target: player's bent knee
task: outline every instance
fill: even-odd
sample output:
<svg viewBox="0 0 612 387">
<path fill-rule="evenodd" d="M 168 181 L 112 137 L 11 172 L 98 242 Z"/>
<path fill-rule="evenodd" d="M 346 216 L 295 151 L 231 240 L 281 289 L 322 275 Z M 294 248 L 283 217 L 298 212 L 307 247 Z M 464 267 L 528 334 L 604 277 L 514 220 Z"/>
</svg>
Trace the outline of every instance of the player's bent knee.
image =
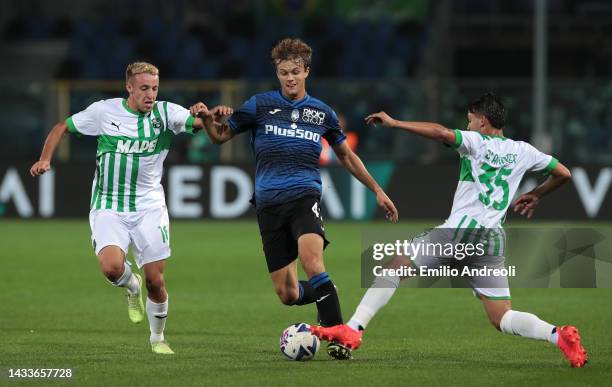
<svg viewBox="0 0 612 387">
<path fill-rule="evenodd" d="M 112 281 L 116 281 L 122 276 L 124 269 L 124 264 L 118 264 L 114 262 L 101 262 L 100 267 L 102 272 L 108 280 Z"/>
<path fill-rule="evenodd" d="M 113 245 L 109 245 L 101 249 L 97 255 L 101 272 L 111 281 L 115 281 L 120 278 L 124 271 L 125 260 L 123 252 L 119 247 Z"/>
<path fill-rule="evenodd" d="M 164 278 L 162 274 L 158 274 L 160 275 L 147 276 L 146 281 L 146 286 L 148 291 L 151 292 L 156 292 L 164 288 L 165 283 L 164 282 Z"/>
<path fill-rule="evenodd" d="M 280 301 L 285 305 L 293 305 L 298 300 L 299 296 L 299 290 L 291 288 L 281 287 L 276 287 L 275 289 L 276 293 L 279 298 Z"/>
</svg>

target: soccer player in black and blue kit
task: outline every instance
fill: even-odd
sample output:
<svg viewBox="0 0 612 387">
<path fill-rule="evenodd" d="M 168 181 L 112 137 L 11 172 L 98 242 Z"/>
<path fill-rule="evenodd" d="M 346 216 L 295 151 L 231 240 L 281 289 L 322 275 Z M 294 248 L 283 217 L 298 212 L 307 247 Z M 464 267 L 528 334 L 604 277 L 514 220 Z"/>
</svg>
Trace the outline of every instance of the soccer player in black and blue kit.
<svg viewBox="0 0 612 387">
<path fill-rule="evenodd" d="M 207 117 L 207 131 L 213 142 L 222 143 L 241 133 L 249 132 L 256 159 L 256 176 L 254 201 L 268 269 L 279 299 L 286 305 L 302 305 L 316 302 L 321 326 L 341 325 L 343 321 L 336 289 L 324 266 L 323 251 L 327 244 L 320 208 L 322 188 L 318 162 L 322 147 L 321 141 L 324 137 L 333 148 L 343 166 L 365 185 L 376 194 L 377 203 L 385 210 L 388 220 L 397 221 L 398 215 L 395 206 L 368 172 L 358 156 L 353 153 L 346 143 L 335 113 L 327 104 L 306 94 L 305 81 L 309 74 L 312 52 L 311 48 L 300 39 L 283 39 L 272 49 L 272 58 L 281 89 L 255 95 L 234 112 L 227 124 L 214 124 L 211 115 L 202 103 L 192 106 L 191 113 Z M 327 354 L 338 359 L 351 358 L 351 350 L 337 343 L 330 343 Z M 298 255 L 309 281 L 298 281 L 296 259 Z M 214 112 L 217 117 L 232 114 L 231 108 L 221 107 Z"/>
</svg>

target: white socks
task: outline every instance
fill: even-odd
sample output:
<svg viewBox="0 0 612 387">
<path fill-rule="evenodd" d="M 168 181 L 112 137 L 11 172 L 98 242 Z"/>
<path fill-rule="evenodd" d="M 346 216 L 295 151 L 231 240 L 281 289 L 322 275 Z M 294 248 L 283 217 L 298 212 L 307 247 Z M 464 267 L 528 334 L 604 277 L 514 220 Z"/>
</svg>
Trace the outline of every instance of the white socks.
<svg viewBox="0 0 612 387">
<path fill-rule="evenodd" d="M 370 288 L 366 292 L 355 312 L 347 324 L 350 327 L 355 330 L 365 329 L 370 321 L 381 308 L 387 304 L 399 286 L 400 281 L 400 277 L 377 277 Z M 556 345 L 558 338 L 556 331 L 553 333 L 554 326 L 542 320 L 533 314 L 519 311 L 509 310 L 503 316 L 500 323 L 501 332 L 534 339 L 548 341 Z"/>
<path fill-rule="evenodd" d="M 138 293 L 139 289 L 139 284 L 137 278 L 133 274 L 130 265 L 124 262 L 124 271 L 120 278 L 113 282 L 111 282 L 114 286 L 121 287 L 126 287 L 128 291 L 132 294 Z"/>
<path fill-rule="evenodd" d="M 509 310 L 503 316 L 500 323 L 500 327 L 502 332 L 529 338 L 548 341 L 556 345 L 558 337 L 556 332 L 553 333 L 554 326 L 540 319 L 533 314 L 519 311 Z"/>
<path fill-rule="evenodd" d="M 374 281 L 371 287 L 367 290 L 355 312 L 347 324 L 350 327 L 355 330 L 365 329 L 369 322 L 380 309 L 387 304 L 399 286 L 400 281 L 400 277 L 377 277 Z"/>
<path fill-rule="evenodd" d="M 167 317 L 168 307 L 168 299 L 162 303 L 156 303 L 152 301 L 147 297 L 146 304 L 146 311 L 148 318 L 150 326 L 150 342 L 155 342 L 164 341 L 164 335 L 163 333 Z"/>
<path fill-rule="evenodd" d="M 146 313 L 148 317 L 150 326 L 150 341 L 155 342 L 164 341 L 164 334 L 163 334 L 167 317 L 168 307 L 168 299 L 162 303 L 155 303 L 147 297 L 146 304 Z M 133 273 L 130 266 L 125 261 L 124 266 L 124 271 L 120 278 L 113 282 L 111 282 L 114 286 L 125 287 L 130 294 L 135 294 L 139 292 L 140 288 L 139 281 Z"/>
</svg>

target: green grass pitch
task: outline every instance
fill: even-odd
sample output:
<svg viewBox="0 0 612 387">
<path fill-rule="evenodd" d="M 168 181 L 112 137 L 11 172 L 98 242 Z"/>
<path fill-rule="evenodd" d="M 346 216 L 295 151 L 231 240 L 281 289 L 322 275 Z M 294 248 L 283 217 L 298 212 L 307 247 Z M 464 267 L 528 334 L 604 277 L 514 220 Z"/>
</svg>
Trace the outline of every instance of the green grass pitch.
<svg viewBox="0 0 612 387">
<path fill-rule="evenodd" d="M 256 222 L 172 222 L 171 235 L 173 256 L 167 263 L 166 280 L 171 302 L 165 335 L 177 354 L 171 358 L 152 355 L 148 342 L 148 323 L 133 324 L 128 320 L 124 290 L 111 287 L 99 272 L 89 241 L 90 230 L 86 221 L 4 221 L 0 222 L 1 267 L 0 364 L 3 374 L 0 384 L 15 385 L 53 384 L 88 385 L 180 385 L 353 386 L 394 385 L 556 385 L 609 385 L 612 368 L 612 291 L 608 289 L 514 289 L 512 302 L 517 310 L 529 311 L 554 324 L 576 324 L 580 329 L 591 360 L 586 369 L 571 369 L 556 347 L 550 344 L 501 334 L 489 325 L 479 302 L 472 297 L 469 289 L 401 289 L 369 326 L 363 345 L 349 362 L 331 361 L 323 350 L 310 362 L 292 362 L 284 359 L 278 348 L 279 335 L 292 322 L 315 322 L 315 306 L 285 307 L 277 299 L 268 276 Z M 345 319 L 350 317 L 362 294 L 359 259 L 361 231 L 367 223 L 329 223 L 326 227 L 331 244 L 326 253 L 326 267 L 339 290 Z M 73 368 L 73 381 L 8 381 L 5 371 L 9 368 Z"/>
</svg>

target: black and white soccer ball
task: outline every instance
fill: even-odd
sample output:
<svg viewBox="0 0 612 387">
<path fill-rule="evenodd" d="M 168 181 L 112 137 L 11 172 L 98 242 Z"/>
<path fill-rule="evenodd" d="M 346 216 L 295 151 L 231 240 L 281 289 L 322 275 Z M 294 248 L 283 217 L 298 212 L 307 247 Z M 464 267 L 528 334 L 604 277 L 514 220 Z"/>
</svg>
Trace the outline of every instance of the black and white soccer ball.
<svg viewBox="0 0 612 387">
<path fill-rule="evenodd" d="M 320 340 L 309 331 L 309 325 L 305 323 L 297 323 L 286 328 L 283 332 L 280 338 L 280 350 L 288 359 L 298 361 L 303 361 L 312 359 L 320 348 Z"/>
</svg>

